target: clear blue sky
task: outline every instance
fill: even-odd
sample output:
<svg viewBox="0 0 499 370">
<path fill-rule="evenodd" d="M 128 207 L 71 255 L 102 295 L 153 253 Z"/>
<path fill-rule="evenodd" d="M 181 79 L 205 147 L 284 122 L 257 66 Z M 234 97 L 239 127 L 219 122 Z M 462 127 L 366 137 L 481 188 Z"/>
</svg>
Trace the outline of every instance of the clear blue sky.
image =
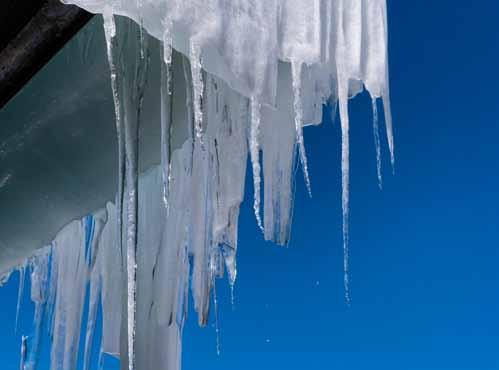
<svg viewBox="0 0 499 370">
<path fill-rule="evenodd" d="M 377 185 L 370 102 L 365 94 L 351 101 L 351 277 L 352 305 L 349 309 L 344 303 L 341 241 L 340 130 L 327 119 L 321 127 L 305 129 L 305 135 L 314 198 L 307 197 L 301 173 L 298 177 L 292 237 L 289 247 L 282 249 L 264 241 L 257 228 L 252 211 L 249 191 L 241 213 L 235 311 L 231 307 L 228 287 L 223 280 L 218 282 L 222 354 L 217 357 L 215 334 L 213 327 L 199 329 L 191 312 L 184 334 L 184 370 L 211 369 L 223 370 L 298 369 L 469 370 L 499 369 L 499 98 L 497 92 L 499 60 L 499 2 L 495 0 L 431 0 L 422 1 L 388 0 L 390 31 L 390 62 L 392 105 L 395 129 L 396 172 L 391 176 L 385 139 L 383 143 L 384 190 L 380 192 Z M 20 338 L 13 333 L 18 279 L 16 275 L 0 292 L 0 369 L 18 369 Z M 26 306 L 22 318 L 24 327 L 30 327 L 32 309 Z"/>
</svg>

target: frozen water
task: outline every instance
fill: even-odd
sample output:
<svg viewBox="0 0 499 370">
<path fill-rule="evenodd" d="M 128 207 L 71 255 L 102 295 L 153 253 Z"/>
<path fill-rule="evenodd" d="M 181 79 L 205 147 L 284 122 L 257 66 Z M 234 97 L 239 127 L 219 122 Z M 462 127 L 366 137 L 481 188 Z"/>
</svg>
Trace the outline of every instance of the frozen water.
<svg viewBox="0 0 499 370">
<path fill-rule="evenodd" d="M 88 290 L 89 308 L 86 320 L 83 360 L 85 370 L 89 368 L 98 306 L 103 308 L 103 336 L 100 351 L 120 358 L 122 369 L 180 369 L 182 332 L 187 310 L 189 283 L 199 324 L 207 325 L 211 303 L 217 311 L 216 280 L 226 273 L 232 290 L 237 276 L 236 259 L 239 208 L 243 199 L 247 159 L 249 154 L 254 186 L 254 209 L 257 222 L 266 239 L 285 245 L 289 240 L 293 207 L 294 175 L 297 159 L 301 162 L 307 189 L 312 193 L 303 132 L 303 126 L 322 122 L 322 106 L 328 102 L 338 106 L 341 125 L 341 162 L 345 299 L 350 304 L 349 271 L 349 127 L 348 100 L 366 88 L 373 100 L 373 121 L 378 177 L 381 186 L 381 153 L 376 102 L 379 97 L 383 100 L 387 139 L 393 166 L 394 152 L 388 82 L 386 0 L 230 0 L 66 0 L 92 12 L 103 14 L 118 139 L 118 186 L 115 202 L 81 220 L 73 221 L 57 234 L 53 244 L 31 260 L 32 299 L 35 303 L 35 336 L 27 340 L 28 355 L 24 367 L 36 364 L 41 323 L 45 316 L 53 338 L 51 364 L 53 370 L 74 369 L 77 361 L 84 300 Z M 161 164 L 138 176 L 138 150 L 142 108 L 151 57 L 161 61 L 160 82 L 161 111 L 157 120 L 161 128 Z M 218 317 L 216 312 L 217 351 L 220 351 Z M 152 36 L 162 44 L 157 51 L 151 43 Z"/>
<path fill-rule="evenodd" d="M 16 312 L 15 327 L 16 333 L 18 328 L 18 323 L 19 313 L 21 305 L 24 290 L 25 276 L 26 264 L 25 264 L 20 267 L 19 268 L 19 284 L 18 295 Z"/>
<path fill-rule="evenodd" d="M 378 182 L 379 188 L 382 189 L 382 181 L 381 158 L 381 147 L 379 134 L 379 130 L 378 113 L 376 99 L 372 99 L 373 124 L 373 132 L 376 154 L 377 172 Z"/>
<path fill-rule="evenodd" d="M 251 111 L 250 143 L 250 154 L 252 166 L 254 183 L 254 210 L 258 226 L 263 230 L 263 228 L 260 214 L 261 182 L 260 153 L 259 141 L 261 118 L 261 106 L 257 98 L 253 97 L 250 99 Z"/>
</svg>

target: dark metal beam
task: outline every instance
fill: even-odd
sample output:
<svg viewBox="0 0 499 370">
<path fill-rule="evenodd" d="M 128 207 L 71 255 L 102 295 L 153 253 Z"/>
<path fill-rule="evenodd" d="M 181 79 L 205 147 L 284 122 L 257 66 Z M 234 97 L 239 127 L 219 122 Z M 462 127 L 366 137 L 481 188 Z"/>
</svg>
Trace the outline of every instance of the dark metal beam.
<svg viewBox="0 0 499 370">
<path fill-rule="evenodd" d="M 18 92 L 45 63 L 49 60 L 91 19 L 93 15 L 75 6 L 62 4 L 59 0 L 45 0 L 33 16 L 17 34 L 0 52 L 0 109 Z"/>
</svg>

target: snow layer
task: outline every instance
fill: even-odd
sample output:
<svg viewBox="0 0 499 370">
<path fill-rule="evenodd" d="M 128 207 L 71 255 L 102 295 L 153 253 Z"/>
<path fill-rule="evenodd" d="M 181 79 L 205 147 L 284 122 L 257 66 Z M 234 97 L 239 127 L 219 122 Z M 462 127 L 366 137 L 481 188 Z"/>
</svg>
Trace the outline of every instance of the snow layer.
<svg viewBox="0 0 499 370">
<path fill-rule="evenodd" d="M 32 295 L 39 311 L 48 310 L 53 339 L 51 369 L 74 369 L 77 361 L 83 305 L 88 284 L 89 307 L 84 348 L 84 368 L 88 369 L 98 304 L 103 306 L 103 336 L 101 352 L 120 357 L 122 369 L 179 369 L 181 360 L 181 336 L 186 313 L 189 280 L 199 325 L 207 325 L 211 301 L 216 306 L 215 279 L 223 276 L 226 269 L 230 284 L 234 285 L 236 277 L 237 226 L 240 204 L 243 200 L 247 156 L 251 159 L 254 187 L 254 208 L 257 222 L 267 239 L 284 245 L 289 239 L 292 210 L 294 161 L 299 158 L 309 193 L 311 189 L 303 132 L 303 125 L 321 123 L 323 103 L 330 102 L 339 107 L 342 137 L 342 157 L 341 161 L 345 284 L 346 301 L 350 302 L 348 270 L 349 160 L 349 132 L 348 99 L 366 88 L 373 100 L 373 124 L 379 180 L 381 185 L 380 155 L 376 98 L 383 99 L 388 141 L 393 164 L 393 147 L 388 82 L 386 2 L 379 0 L 69 0 L 90 11 L 103 14 L 115 109 L 118 140 L 119 184 L 115 203 L 80 221 L 73 221 L 58 234 L 45 257 L 38 256 L 32 263 L 31 283 L 38 287 Z M 138 178 L 138 135 L 150 57 L 153 51 L 142 28 L 161 42 L 161 84 L 162 110 L 158 122 L 162 129 L 161 165 Z M 34 352 L 27 355 L 25 368 L 36 362 L 37 345 L 30 345 Z M 34 313 L 37 329 L 44 315 Z M 261 214 L 261 186 L 263 182 L 263 220 Z M 181 114 L 175 100 L 184 102 Z M 124 15 L 140 26 L 114 15 Z M 32 340 L 38 344 L 38 333 Z"/>
</svg>

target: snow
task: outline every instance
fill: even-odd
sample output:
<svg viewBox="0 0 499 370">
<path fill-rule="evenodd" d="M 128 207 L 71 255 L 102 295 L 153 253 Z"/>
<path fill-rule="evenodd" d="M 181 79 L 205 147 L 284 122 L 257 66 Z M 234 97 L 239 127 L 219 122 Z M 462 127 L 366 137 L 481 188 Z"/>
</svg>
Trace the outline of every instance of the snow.
<svg viewBox="0 0 499 370">
<path fill-rule="evenodd" d="M 72 221 L 58 233 L 52 244 L 31 260 L 32 299 L 35 303 L 35 335 L 22 347 L 30 350 L 23 368 L 35 367 L 42 319 L 46 316 L 52 338 L 51 369 L 63 370 L 76 368 L 82 322 L 86 321 L 83 360 L 85 370 L 89 369 L 98 307 L 102 304 L 103 320 L 101 356 L 106 353 L 120 358 L 122 369 L 180 369 L 181 363 L 182 330 L 187 314 L 189 282 L 199 325 L 207 325 L 211 303 L 215 308 L 216 350 L 220 351 L 216 288 L 216 279 L 226 275 L 233 290 L 237 275 L 236 259 L 239 208 L 244 196 L 247 159 L 249 154 L 254 186 L 254 209 L 257 222 L 266 239 L 283 245 L 289 241 L 293 208 L 294 174 L 297 158 L 301 164 L 307 189 L 312 194 L 303 131 L 303 126 L 321 123 L 323 104 L 338 105 L 341 124 L 341 164 L 345 300 L 350 305 L 349 256 L 349 129 L 348 100 L 366 88 L 373 101 L 373 123 L 378 179 L 381 187 L 381 153 L 376 102 L 382 98 L 391 162 L 395 163 L 388 82 L 386 0 L 169 0 L 66 0 L 92 12 L 103 14 L 118 139 L 118 187 L 115 202 L 81 220 Z M 161 164 L 138 176 L 139 131 L 151 57 L 161 60 L 161 112 L 157 120 L 161 127 Z M 83 318 L 83 306 L 88 289 L 89 306 L 87 317 Z M 151 36 L 162 43 L 158 51 L 154 47 Z"/>
</svg>

